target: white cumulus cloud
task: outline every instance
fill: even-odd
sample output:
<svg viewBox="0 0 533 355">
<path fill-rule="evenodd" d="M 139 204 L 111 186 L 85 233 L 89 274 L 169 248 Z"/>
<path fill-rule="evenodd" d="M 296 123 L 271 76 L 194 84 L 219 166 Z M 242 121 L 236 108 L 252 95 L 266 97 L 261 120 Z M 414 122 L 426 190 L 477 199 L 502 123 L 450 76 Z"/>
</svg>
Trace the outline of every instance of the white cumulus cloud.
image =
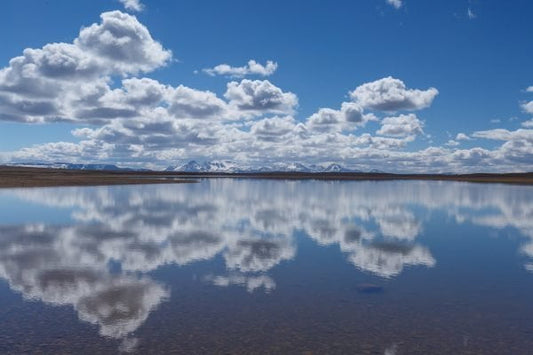
<svg viewBox="0 0 533 355">
<path fill-rule="evenodd" d="M 403 115 L 391 117 L 387 117 L 383 119 L 381 128 L 376 132 L 381 135 L 404 137 L 410 135 L 423 134 L 423 123 L 418 119 L 416 115 L 412 114 Z"/>
<path fill-rule="evenodd" d="M 285 113 L 292 113 L 298 104 L 298 100 L 296 95 L 290 92 L 284 92 L 267 80 L 251 80 L 245 79 L 240 82 L 233 81 L 227 84 L 227 90 L 223 97 L 229 100 L 229 104 L 236 107 L 240 110 L 244 111 L 248 111 L 252 113 L 263 113 L 267 112 L 284 114 Z"/>
<path fill-rule="evenodd" d="M 0 120 L 26 122 L 83 121 L 90 121 L 94 118 L 109 118 L 119 116 L 130 116 L 134 114 L 119 104 L 107 107 L 104 102 L 111 91 L 109 75 L 124 76 L 141 72 L 148 72 L 165 65 L 171 58 L 172 53 L 152 38 L 147 28 L 133 16 L 117 11 L 101 13 L 101 22 L 81 29 L 79 36 L 71 43 L 55 43 L 46 45 L 39 49 L 25 49 L 22 56 L 16 57 L 9 62 L 9 66 L 0 70 Z"/>
<path fill-rule="evenodd" d="M 390 112 L 405 110 L 419 110 L 429 107 L 438 93 L 438 89 L 430 88 L 426 90 L 411 89 L 407 89 L 403 81 L 389 76 L 373 82 L 363 84 L 350 93 L 351 98 L 358 103 L 364 108 L 381 111 Z"/>
<path fill-rule="evenodd" d="M 83 51 L 87 51 L 97 57 L 104 60 L 107 66 L 114 69 L 119 72 L 126 73 L 148 72 L 166 64 L 171 57 L 171 52 L 168 50 L 164 50 L 160 43 L 153 40 L 147 28 L 139 22 L 134 16 L 117 11 L 112 11 L 101 14 L 101 24 L 94 24 L 81 30 L 79 36 L 73 43 Z"/>
</svg>

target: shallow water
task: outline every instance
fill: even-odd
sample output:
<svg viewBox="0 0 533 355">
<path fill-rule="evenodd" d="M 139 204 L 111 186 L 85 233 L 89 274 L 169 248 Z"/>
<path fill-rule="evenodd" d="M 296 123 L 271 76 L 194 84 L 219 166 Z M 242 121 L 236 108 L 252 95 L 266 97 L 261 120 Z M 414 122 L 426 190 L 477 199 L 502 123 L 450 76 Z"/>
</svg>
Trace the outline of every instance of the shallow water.
<svg viewBox="0 0 533 355">
<path fill-rule="evenodd" d="M 452 353 L 525 354 L 533 350 L 533 187 L 424 181 L 358 182 L 215 179 L 193 184 L 0 190 L 0 353 L 42 352 L 51 353 L 114 353 L 121 351 L 144 353 L 316 353 L 421 354 Z"/>
</svg>

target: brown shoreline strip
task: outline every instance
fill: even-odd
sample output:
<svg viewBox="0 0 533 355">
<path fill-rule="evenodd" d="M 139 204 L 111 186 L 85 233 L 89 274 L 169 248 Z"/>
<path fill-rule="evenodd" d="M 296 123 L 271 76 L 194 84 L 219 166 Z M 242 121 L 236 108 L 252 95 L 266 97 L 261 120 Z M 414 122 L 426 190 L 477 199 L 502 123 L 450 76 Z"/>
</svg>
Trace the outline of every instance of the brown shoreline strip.
<svg viewBox="0 0 533 355">
<path fill-rule="evenodd" d="M 125 171 L 95 171 L 41 168 L 18 167 L 0 166 L 0 188 L 62 186 L 85 186 L 108 185 L 190 183 L 202 178 L 239 178 L 262 179 L 299 180 L 311 179 L 316 180 L 330 180 L 357 181 L 368 180 L 372 181 L 389 180 L 424 180 L 447 181 L 458 181 L 482 183 L 499 183 L 529 185 L 533 185 L 533 173 L 487 174 L 489 173 L 451 175 L 429 174 L 397 174 L 375 173 L 309 173 L 287 172 L 251 173 L 197 173 L 175 172 L 147 172 Z"/>
<path fill-rule="evenodd" d="M 198 181 L 193 179 L 189 179 L 178 177 L 165 177 L 156 175 L 133 172 L 93 171 L 39 168 L 11 167 L 4 167 L 0 166 L 0 188 L 40 187 L 69 186 L 88 186 L 111 185 L 152 184 L 185 183 L 193 183 Z"/>
</svg>

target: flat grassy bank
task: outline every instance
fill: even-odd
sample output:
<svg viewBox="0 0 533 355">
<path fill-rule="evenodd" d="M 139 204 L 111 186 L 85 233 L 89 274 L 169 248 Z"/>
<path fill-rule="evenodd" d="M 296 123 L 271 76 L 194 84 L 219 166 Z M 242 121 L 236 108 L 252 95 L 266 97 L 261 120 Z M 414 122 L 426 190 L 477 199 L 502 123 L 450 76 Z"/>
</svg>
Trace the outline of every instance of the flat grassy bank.
<svg viewBox="0 0 533 355">
<path fill-rule="evenodd" d="M 155 174 L 150 174 L 134 172 L 96 171 L 59 169 L 12 167 L 0 166 L 0 188 L 33 187 L 74 186 L 122 185 L 137 184 L 187 183 L 196 182 L 192 179 L 165 177 Z"/>
<path fill-rule="evenodd" d="M 309 173 L 287 172 L 249 173 L 196 173 L 174 172 L 142 172 L 120 171 L 96 171 L 38 168 L 0 166 L 0 188 L 19 187 L 73 186 L 119 185 L 132 184 L 192 183 L 201 178 L 239 178 L 301 180 L 305 179 L 326 180 L 427 180 L 450 181 L 460 181 L 482 183 L 499 183 L 533 185 L 533 173 L 485 174 L 487 173 L 473 174 L 444 175 L 436 174 L 397 174 L 375 173 Z"/>
</svg>

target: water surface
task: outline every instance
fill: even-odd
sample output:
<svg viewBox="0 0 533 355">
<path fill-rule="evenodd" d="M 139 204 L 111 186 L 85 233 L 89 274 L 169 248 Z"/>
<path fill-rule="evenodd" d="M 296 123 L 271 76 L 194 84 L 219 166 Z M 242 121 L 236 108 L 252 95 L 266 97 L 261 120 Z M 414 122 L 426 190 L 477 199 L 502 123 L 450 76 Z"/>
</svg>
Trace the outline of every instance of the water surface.
<svg viewBox="0 0 533 355">
<path fill-rule="evenodd" d="M 38 352 L 163 353 L 361 353 L 394 354 L 463 353 L 524 354 L 533 349 L 533 188 L 521 186 L 421 181 L 359 182 L 214 179 L 192 184 L 0 190 L 0 353 Z"/>
</svg>

